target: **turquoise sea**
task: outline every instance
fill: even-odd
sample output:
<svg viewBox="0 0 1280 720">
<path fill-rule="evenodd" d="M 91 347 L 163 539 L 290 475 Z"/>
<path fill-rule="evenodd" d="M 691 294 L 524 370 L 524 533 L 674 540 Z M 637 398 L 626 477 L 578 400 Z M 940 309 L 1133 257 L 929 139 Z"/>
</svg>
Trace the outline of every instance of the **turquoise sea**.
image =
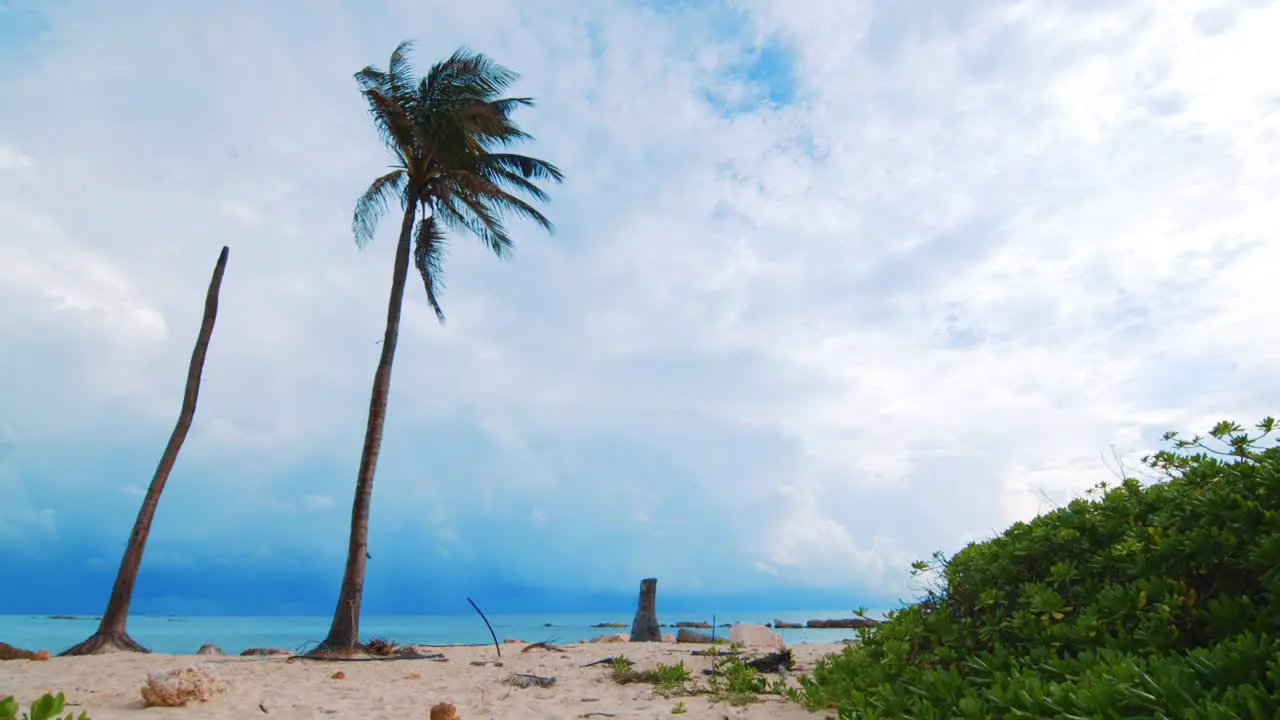
<svg viewBox="0 0 1280 720">
<path fill-rule="evenodd" d="M 214 643 L 230 655 L 251 647 L 295 649 L 307 649 L 322 640 L 329 626 L 329 617 L 182 617 L 130 616 L 128 629 L 133 638 L 156 653 L 192 654 L 204 643 Z M 478 614 L 451 616 L 369 616 L 361 619 L 362 638 L 387 638 L 402 644 L 490 644 L 490 633 Z M 593 628 L 597 623 L 625 623 L 629 626 L 632 614 L 602 614 L 488 615 L 499 640 L 506 638 L 567 643 L 608 633 L 625 632 L 629 629 Z M 55 654 L 86 638 L 96 627 L 96 618 L 88 616 L 0 615 L 0 641 L 25 649 L 46 649 Z M 828 611 L 715 613 L 715 624 L 743 622 L 768 623 L 775 619 L 791 622 L 852 617 L 848 611 Z M 788 644 L 827 643 L 853 637 L 855 631 L 839 629 L 784 629 L 779 631 Z M 660 623 L 712 622 L 713 614 L 687 613 L 665 618 L 660 612 Z M 715 632 L 728 633 L 723 627 Z"/>
</svg>

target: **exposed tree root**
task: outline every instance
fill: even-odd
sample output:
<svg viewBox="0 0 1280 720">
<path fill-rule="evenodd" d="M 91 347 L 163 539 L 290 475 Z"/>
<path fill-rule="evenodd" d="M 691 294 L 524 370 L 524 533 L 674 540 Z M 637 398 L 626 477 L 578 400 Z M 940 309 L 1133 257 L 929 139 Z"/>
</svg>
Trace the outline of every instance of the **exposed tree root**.
<svg viewBox="0 0 1280 720">
<path fill-rule="evenodd" d="M 295 656 L 309 659 L 331 659 L 361 657 L 367 655 L 361 646 L 331 646 L 322 642 L 311 650 L 300 655 Z"/>
<path fill-rule="evenodd" d="M 150 651 L 136 642 L 124 632 L 97 632 L 82 642 L 62 652 L 59 656 L 78 656 L 104 654 L 119 652 L 149 653 Z"/>
</svg>

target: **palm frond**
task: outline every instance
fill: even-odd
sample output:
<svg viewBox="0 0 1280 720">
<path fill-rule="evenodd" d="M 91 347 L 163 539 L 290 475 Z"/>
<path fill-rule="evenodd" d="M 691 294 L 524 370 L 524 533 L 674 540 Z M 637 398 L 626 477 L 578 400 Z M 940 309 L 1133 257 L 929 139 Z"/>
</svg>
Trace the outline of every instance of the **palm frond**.
<svg viewBox="0 0 1280 720">
<path fill-rule="evenodd" d="M 437 192 L 443 197 L 456 196 L 471 208 L 477 202 L 486 207 L 486 211 L 491 214 L 496 211 L 512 212 L 532 220 L 550 232 L 553 228 L 552 223 L 539 211 L 526 201 L 506 191 L 502 187 L 485 177 L 485 173 L 482 169 L 480 172 L 461 172 L 451 173 L 443 178 L 444 182 L 437 187 Z"/>
<path fill-rule="evenodd" d="M 374 180 L 369 187 L 356 203 L 353 215 L 353 233 L 357 247 L 363 247 L 373 238 L 378 221 L 385 212 L 392 197 L 399 197 L 404 202 L 404 191 L 407 175 L 403 170 L 398 169 Z"/>
<path fill-rule="evenodd" d="M 423 281 L 428 302 L 435 313 L 439 322 L 443 324 L 446 320 L 439 301 L 439 292 L 443 287 L 442 279 L 443 271 L 443 257 L 445 241 L 443 230 L 432 215 L 427 215 L 417 224 L 414 254 L 414 262 Z"/>
<path fill-rule="evenodd" d="M 442 90 L 448 88 L 478 93 L 490 99 L 506 90 L 519 79 L 519 75 L 513 71 L 496 63 L 483 54 L 475 52 L 465 47 L 460 47 L 448 58 L 434 65 L 427 74 L 429 84 Z"/>
<path fill-rule="evenodd" d="M 411 155 L 410 148 L 413 144 L 415 107 L 417 103 L 417 95 L 415 91 L 414 72 L 410 59 L 413 42 L 404 40 L 393 52 L 387 72 L 369 65 L 354 75 L 369 106 L 369 110 L 384 144 L 389 148 L 399 148 L 399 155 Z"/>
<path fill-rule="evenodd" d="M 415 83 L 414 69 L 411 60 L 412 53 L 415 43 L 411 40 L 405 40 L 400 43 L 392 53 L 388 67 L 388 73 L 391 84 L 396 93 L 412 93 Z"/>
<path fill-rule="evenodd" d="M 486 166 L 494 167 L 517 173 L 525 179 L 544 180 L 549 180 L 558 184 L 563 182 L 564 178 L 563 174 L 555 165 L 539 159 L 521 155 L 502 153 L 491 153 L 484 156 L 483 161 Z"/>
<path fill-rule="evenodd" d="M 467 230 L 487 246 L 500 258 L 508 257 L 513 243 L 500 219 L 482 202 L 462 194 L 455 194 L 439 198 L 435 208 L 445 223 Z"/>
</svg>

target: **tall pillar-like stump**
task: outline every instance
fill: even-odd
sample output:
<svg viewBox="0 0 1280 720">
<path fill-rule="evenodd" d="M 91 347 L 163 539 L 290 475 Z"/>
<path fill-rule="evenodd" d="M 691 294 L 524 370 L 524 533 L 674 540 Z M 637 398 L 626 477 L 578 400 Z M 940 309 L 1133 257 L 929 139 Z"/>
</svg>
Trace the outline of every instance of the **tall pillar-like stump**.
<svg viewBox="0 0 1280 720">
<path fill-rule="evenodd" d="M 638 605 L 632 626 L 630 640 L 634 642 L 660 642 L 662 638 L 656 614 L 656 578 L 648 578 L 641 581 Z"/>
</svg>

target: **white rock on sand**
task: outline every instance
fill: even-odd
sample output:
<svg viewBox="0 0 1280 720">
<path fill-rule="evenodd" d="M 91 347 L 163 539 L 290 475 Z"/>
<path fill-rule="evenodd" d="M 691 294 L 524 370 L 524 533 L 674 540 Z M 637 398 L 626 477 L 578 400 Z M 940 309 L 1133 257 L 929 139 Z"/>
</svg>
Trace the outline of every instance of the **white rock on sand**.
<svg viewBox="0 0 1280 720">
<path fill-rule="evenodd" d="M 758 624 L 740 623 L 730 628 L 729 639 L 730 643 L 737 643 L 749 648 L 767 648 L 773 650 L 781 649 L 784 645 L 783 640 L 779 635 L 763 625 Z"/>
<path fill-rule="evenodd" d="M 16 695 L 24 704 L 47 692 L 63 691 L 77 714 L 84 709 L 93 720 L 158 720 L 171 717 L 196 720 L 339 718 L 427 718 L 433 705 L 452 703 L 460 720 L 529 720 L 577 718 L 589 712 L 613 714 L 617 720 L 668 718 L 677 702 L 683 702 L 690 720 L 820 720 L 825 714 L 810 714 L 798 706 L 773 697 L 748 707 L 711 706 L 706 697 L 663 698 L 655 696 L 651 686 L 636 684 L 621 686 L 611 680 L 608 665 L 585 667 L 581 665 L 622 653 L 640 669 L 682 661 L 702 687 L 712 658 L 691 655 L 692 647 L 665 643 L 567 644 L 563 653 L 537 649 L 521 653 L 525 645 L 503 645 L 503 667 L 471 665 L 471 661 L 496 660 L 493 646 L 433 648 L 446 656 L 447 662 L 420 659 L 358 662 L 315 662 L 276 657 L 234 657 L 142 655 L 123 653 L 83 657 L 56 657 L 44 662 L 0 662 L 4 693 Z M 167 669 L 194 668 L 214 675 L 226 691 L 176 710 L 146 708 L 138 690 L 155 668 Z M 844 650 L 841 645 L 801 645 L 793 648 L 800 672 L 811 669 L 814 659 Z M 514 688 L 506 682 L 513 673 L 557 678 L 552 687 Z"/>
</svg>

